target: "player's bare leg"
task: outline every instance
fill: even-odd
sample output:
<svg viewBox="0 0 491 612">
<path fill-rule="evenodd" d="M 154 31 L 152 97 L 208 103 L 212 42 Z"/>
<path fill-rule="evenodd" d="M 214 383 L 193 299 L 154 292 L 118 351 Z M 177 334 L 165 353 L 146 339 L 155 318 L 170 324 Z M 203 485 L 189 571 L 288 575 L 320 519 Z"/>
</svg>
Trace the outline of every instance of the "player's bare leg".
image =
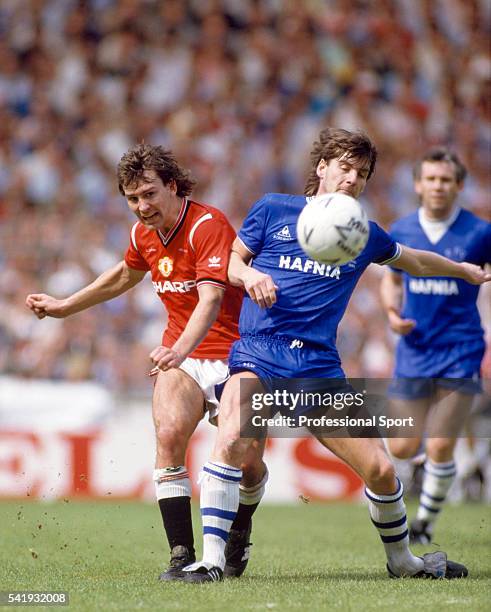
<svg viewBox="0 0 491 612">
<path fill-rule="evenodd" d="M 471 408 L 474 396 L 438 387 L 433 405 L 430 412 L 427 426 L 428 436 L 426 443 L 426 458 L 424 466 L 424 474 L 418 510 L 415 520 L 411 522 L 410 533 L 411 542 L 423 544 L 429 544 L 432 539 L 435 522 L 445 502 L 446 497 L 456 475 L 456 467 L 453 456 L 458 435 L 462 430 Z"/>
<path fill-rule="evenodd" d="M 411 490 L 415 489 L 419 492 L 421 475 L 426 457 L 423 444 L 423 434 L 427 416 L 431 406 L 431 396 L 418 399 L 407 399 L 391 398 L 389 408 L 391 416 L 395 418 L 405 418 L 410 416 L 416 419 L 416 426 L 413 430 L 413 434 L 411 438 L 398 437 L 396 438 L 392 437 L 385 440 L 386 444 L 392 457 L 405 462 L 404 468 L 409 469 L 409 474 L 407 480 L 408 488 L 407 492 L 410 494 Z"/>
<path fill-rule="evenodd" d="M 351 438 L 318 438 L 321 443 L 354 469 L 367 485 L 365 490 L 372 522 L 378 531 L 384 546 L 387 558 L 387 568 L 391 577 L 413 576 L 422 577 L 462 577 L 468 574 L 465 567 L 447 560 L 445 553 L 431 553 L 423 558 L 416 557 L 409 549 L 408 531 L 402 484 L 397 477 L 393 466 L 381 441 L 377 439 Z"/>
<path fill-rule="evenodd" d="M 423 429 L 431 404 L 431 397 L 418 399 L 400 399 L 392 398 L 390 401 L 390 414 L 395 418 L 403 418 L 411 416 L 417 419 L 418 433 Z M 411 459 L 417 455 L 421 448 L 423 435 L 416 435 L 410 438 L 391 438 L 387 439 L 387 444 L 390 452 L 396 459 Z"/>
<path fill-rule="evenodd" d="M 264 489 L 265 471 L 260 462 L 262 444 L 256 444 L 253 438 L 241 438 L 241 410 L 250 410 L 248 398 L 241 397 L 240 388 L 240 380 L 246 378 L 258 379 L 251 373 L 245 372 L 232 376 L 226 385 L 220 402 L 219 429 L 211 460 L 204 465 L 201 486 L 201 507 L 203 526 L 203 560 L 190 568 L 185 580 L 189 582 L 208 582 L 221 580 L 226 561 L 225 550 L 232 524 L 236 518 L 241 492 L 239 486 L 242 476 L 242 466 L 249 468 L 249 483 L 254 486 L 253 480 L 263 477 L 257 484 Z"/>
<path fill-rule="evenodd" d="M 171 567 L 160 576 L 160 580 L 170 580 L 182 568 L 195 560 L 190 500 L 191 496 L 191 483 L 185 463 L 185 454 L 189 439 L 203 416 L 204 398 L 202 391 L 196 382 L 184 371 L 177 369 L 170 369 L 157 375 L 153 397 L 153 417 L 155 429 L 157 450 L 154 474 L 155 490 L 171 552 Z"/>
</svg>

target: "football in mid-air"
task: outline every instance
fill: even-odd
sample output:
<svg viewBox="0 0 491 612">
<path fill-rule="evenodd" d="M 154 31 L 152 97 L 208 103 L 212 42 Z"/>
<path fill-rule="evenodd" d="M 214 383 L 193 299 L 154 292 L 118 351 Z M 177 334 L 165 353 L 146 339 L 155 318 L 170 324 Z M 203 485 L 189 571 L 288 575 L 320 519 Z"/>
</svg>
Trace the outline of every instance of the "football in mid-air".
<svg viewBox="0 0 491 612">
<path fill-rule="evenodd" d="M 311 198 L 301 212 L 297 222 L 297 238 L 302 248 L 308 256 L 322 263 L 334 265 L 341 265 L 355 259 L 366 245 L 369 234 L 369 222 L 366 213 L 357 200 L 347 195 L 339 193 L 330 193 L 321 195 Z"/>
</svg>

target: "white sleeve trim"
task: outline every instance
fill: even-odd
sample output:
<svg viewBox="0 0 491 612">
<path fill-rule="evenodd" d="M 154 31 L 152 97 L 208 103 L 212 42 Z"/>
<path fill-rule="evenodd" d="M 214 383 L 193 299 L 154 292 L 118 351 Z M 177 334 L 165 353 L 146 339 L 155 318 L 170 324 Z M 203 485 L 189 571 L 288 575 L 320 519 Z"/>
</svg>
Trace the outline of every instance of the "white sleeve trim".
<svg viewBox="0 0 491 612">
<path fill-rule="evenodd" d="M 194 234 L 199 225 L 205 221 L 213 218 L 211 214 L 212 213 L 208 213 L 199 218 L 196 222 L 190 231 L 188 240 L 191 247 L 194 250 L 193 240 Z"/>
<path fill-rule="evenodd" d="M 250 249 L 238 235 L 237 234 L 237 238 L 241 243 L 252 255 L 256 255 L 256 253 Z"/>
<path fill-rule="evenodd" d="M 224 292 L 226 289 L 226 285 L 220 281 L 215 281 L 217 282 L 207 279 L 209 280 L 205 280 L 199 281 L 197 283 L 197 287 L 198 287 L 205 284 L 209 284 L 213 286 L 217 287 L 223 290 Z"/>
<path fill-rule="evenodd" d="M 137 221 L 133 226 L 131 230 L 131 241 L 133 246 L 138 253 L 139 251 L 139 250 L 136 243 L 136 230 L 139 222 Z"/>
<path fill-rule="evenodd" d="M 394 255 L 390 258 L 381 262 L 376 262 L 380 265 L 387 265 L 394 262 L 395 261 L 401 257 L 402 251 L 401 245 L 398 243 L 396 243 L 396 251 Z"/>
</svg>

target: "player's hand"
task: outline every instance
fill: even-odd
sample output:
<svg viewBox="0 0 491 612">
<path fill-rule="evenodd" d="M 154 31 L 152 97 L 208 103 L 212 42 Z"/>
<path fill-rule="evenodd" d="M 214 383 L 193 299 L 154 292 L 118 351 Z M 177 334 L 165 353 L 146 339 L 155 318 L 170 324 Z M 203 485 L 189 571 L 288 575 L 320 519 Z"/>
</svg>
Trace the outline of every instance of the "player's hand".
<svg viewBox="0 0 491 612">
<path fill-rule="evenodd" d="M 44 294 L 31 294 L 27 296 L 25 303 L 27 307 L 34 312 L 38 319 L 42 319 L 48 316 L 56 318 L 63 318 L 69 315 L 66 300 L 59 300 L 48 295 Z"/>
<path fill-rule="evenodd" d="M 476 284 L 476 285 L 491 281 L 491 273 L 484 270 L 479 266 L 466 262 L 460 264 L 463 269 L 463 274 L 462 278 L 471 284 Z"/>
<path fill-rule="evenodd" d="M 389 324 L 391 329 L 398 334 L 404 336 L 408 334 L 413 330 L 416 325 L 416 321 L 412 319 L 405 319 L 401 317 L 393 310 L 389 310 L 388 317 Z"/>
<path fill-rule="evenodd" d="M 178 368 L 185 359 L 186 357 L 173 349 L 162 346 L 159 346 L 150 353 L 150 358 L 155 367 L 149 372 L 149 375 L 157 374 L 159 370 L 165 371 L 171 368 Z"/>
<path fill-rule="evenodd" d="M 270 308 L 277 301 L 276 294 L 278 287 L 275 285 L 271 276 L 263 273 L 253 268 L 248 268 L 242 278 L 245 290 L 253 301 L 261 308 Z"/>
</svg>

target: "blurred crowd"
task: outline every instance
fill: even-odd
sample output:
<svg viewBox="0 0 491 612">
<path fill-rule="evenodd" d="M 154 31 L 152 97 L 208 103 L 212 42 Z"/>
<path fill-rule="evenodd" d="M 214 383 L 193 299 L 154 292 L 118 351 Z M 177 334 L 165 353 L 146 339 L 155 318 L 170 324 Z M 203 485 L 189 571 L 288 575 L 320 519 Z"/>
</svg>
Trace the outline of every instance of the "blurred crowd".
<svg viewBox="0 0 491 612">
<path fill-rule="evenodd" d="M 61 298 L 78 289 L 121 258 L 127 246 L 132 219 L 115 183 L 115 167 L 124 151 L 139 141 L 168 146 L 198 182 L 193 197 L 223 209 L 237 228 L 252 202 L 267 191 L 303 192 L 311 144 L 322 127 L 362 128 L 375 140 L 380 152 L 377 170 L 364 195 L 364 205 L 383 226 L 418 206 L 412 187 L 412 164 L 428 145 L 450 144 L 465 161 L 470 173 L 460 202 L 483 217 L 489 217 L 491 121 L 490 101 L 491 65 L 489 42 L 491 3 L 485 0 L 1 0 L 0 9 L 0 371 L 24 376 L 74 380 L 95 379 L 115 390 L 138 393 L 150 391 L 148 351 L 158 345 L 167 318 L 147 279 L 125 296 L 65 320 L 46 319 L 40 322 L 23 306 L 27 293 L 46 292 Z M 387 328 L 377 295 L 380 271 L 373 267 L 362 280 L 339 332 L 339 344 L 348 375 L 390 376 L 394 340 Z"/>
</svg>

